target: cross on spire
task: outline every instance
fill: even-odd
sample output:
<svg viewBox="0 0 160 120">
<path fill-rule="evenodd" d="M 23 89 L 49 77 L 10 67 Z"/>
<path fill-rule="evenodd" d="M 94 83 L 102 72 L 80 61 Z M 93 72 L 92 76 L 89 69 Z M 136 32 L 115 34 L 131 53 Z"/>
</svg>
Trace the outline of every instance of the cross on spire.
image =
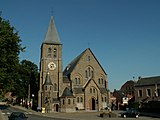
<svg viewBox="0 0 160 120">
<path fill-rule="evenodd" d="M 53 8 L 51 8 L 51 16 L 53 16 L 53 12 L 54 14 Z"/>
</svg>

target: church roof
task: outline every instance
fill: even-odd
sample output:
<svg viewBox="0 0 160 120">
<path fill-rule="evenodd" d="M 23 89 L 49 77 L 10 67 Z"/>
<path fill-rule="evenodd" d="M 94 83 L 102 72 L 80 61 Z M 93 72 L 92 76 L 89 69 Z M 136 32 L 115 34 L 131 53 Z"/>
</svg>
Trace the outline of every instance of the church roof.
<svg viewBox="0 0 160 120">
<path fill-rule="evenodd" d="M 73 88 L 74 90 L 75 95 L 76 94 L 80 94 L 84 93 L 84 88 Z"/>
<path fill-rule="evenodd" d="M 45 79 L 44 85 L 53 85 L 51 81 L 49 72 L 48 72 Z"/>
<path fill-rule="evenodd" d="M 59 36 L 54 22 L 53 16 L 52 16 L 48 27 L 48 31 L 47 31 L 45 39 L 43 43 L 50 44 L 61 44 Z"/>
<path fill-rule="evenodd" d="M 106 75 L 106 73 L 96 58 L 90 48 L 88 48 L 84 51 L 72 61 L 69 63 L 63 72 L 63 76 L 64 75 L 68 76 L 70 73 L 71 75 L 71 73 L 81 58 L 85 53 L 88 49 L 89 50 L 96 60 L 97 62 L 100 66 L 104 72 Z"/>
<path fill-rule="evenodd" d="M 73 93 L 67 86 L 63 92 L 62 96 L 60 97 L 74 97 L 73 94 Z"/>
</svg>

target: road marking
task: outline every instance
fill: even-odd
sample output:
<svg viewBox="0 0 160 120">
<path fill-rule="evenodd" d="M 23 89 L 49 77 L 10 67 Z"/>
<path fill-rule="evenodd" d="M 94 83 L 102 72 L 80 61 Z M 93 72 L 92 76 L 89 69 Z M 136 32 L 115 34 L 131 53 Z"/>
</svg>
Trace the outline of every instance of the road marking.
<svg viewBox="0 0 160 120">
<path fill-rule="evenodd" d="M 12 114 L 9 112 L 7 112 L 7 115 Z"/>
</svg>

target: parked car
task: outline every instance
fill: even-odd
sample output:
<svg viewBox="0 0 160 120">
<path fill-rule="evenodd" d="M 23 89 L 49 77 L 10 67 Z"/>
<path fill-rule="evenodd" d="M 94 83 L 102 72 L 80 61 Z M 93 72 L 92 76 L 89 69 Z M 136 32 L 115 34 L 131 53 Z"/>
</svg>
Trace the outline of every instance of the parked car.
<svg viewBox="0 0 160 120">
<path fill-rule="evenodd" d="M 133 117 L 138 118 L 139 116 L 139 112 L 135 109 L 130 109 L 125 112 L 121 113 L 121 117 L 125 117 L 123 118 L 129 117 Z"/>
<path fill-rule="evenodd" d="M 8 116 L 9 120 L 27 120 L 29 118 L 22 112 L 12 112 L 10 116 Z"/>
</svg>

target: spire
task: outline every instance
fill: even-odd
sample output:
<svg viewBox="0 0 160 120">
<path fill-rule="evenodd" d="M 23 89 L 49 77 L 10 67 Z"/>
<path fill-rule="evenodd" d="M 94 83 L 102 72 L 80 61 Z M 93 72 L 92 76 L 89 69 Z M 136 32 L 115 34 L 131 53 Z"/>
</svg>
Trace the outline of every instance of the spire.
<svg viewBox="0 0 160 120">
<path fill-rule="evenodd" d="M 47 31 L 45 39 L 43 43 L 56 44 L 61 44 L 60 40 L 56 27 L 54 23 L 53 16 L 51 16 L 51 19 L 48 27 L 48 31 Z"/>
<path fill-rule="evenodd" d="M 45 79 L 44 85 L 53 85 L 51 81 L 49 72 L 48 72 Z"/>
</svg>

